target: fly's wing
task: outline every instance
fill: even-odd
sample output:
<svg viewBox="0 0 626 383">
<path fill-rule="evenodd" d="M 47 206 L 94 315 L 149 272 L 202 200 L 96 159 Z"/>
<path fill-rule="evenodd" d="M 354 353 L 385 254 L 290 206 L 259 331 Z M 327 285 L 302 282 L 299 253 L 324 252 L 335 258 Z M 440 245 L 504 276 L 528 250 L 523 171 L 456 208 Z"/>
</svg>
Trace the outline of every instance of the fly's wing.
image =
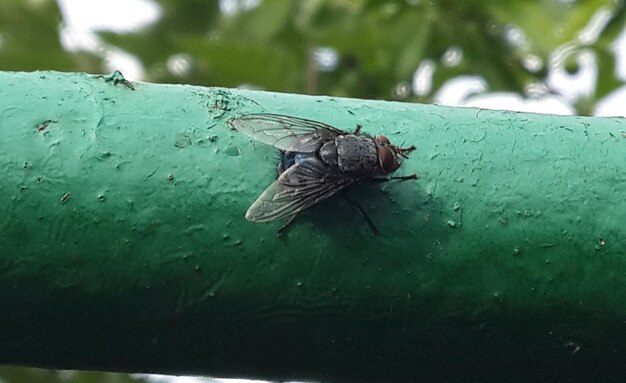
<svg viewBox="0 0 626 383">
<path fill-rule="evenodd" d="M 289 217 L 335 194 L 356 182 L 355 178 L 346 177 L 346 175 L 325 164 L 320 160 L 315 158 L 309 158 L 292 166 L 280 175 L 278 179 L 265 190 L 250 207 L 246 213 L 246 219 L 253 222 L 268 222 Z"/>
<path fill-rule="evenodd" d="M 272 114 L 250 114 L 227 121 L 230 127 L 266 144 L 272 145 L 281 150 L 307 153 L 311 153 L 317 151 L 323 142 L 346 133 L 329 125 L 315 121 L 294 117 Z"/>
</svg>

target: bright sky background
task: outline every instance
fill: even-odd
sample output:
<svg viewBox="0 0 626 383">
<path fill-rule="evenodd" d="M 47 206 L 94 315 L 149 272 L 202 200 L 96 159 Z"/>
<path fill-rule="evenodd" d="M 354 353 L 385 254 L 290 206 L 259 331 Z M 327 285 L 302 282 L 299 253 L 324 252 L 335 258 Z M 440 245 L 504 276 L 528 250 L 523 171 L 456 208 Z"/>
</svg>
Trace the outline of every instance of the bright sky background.
<svg viewBox="0 0 626 383">
<path fill-rule="evenodd" d="M 70 51 L 85 50 L 101 54 L 105 59 L 106 70 L 111 71 L 119 68 L 128 80 L 141 81 L 144 73 L 141 63 L 133 56 L 123 51 L 105 44 L 96 36 L 95 31 L 106 31 L 128 32 L 139 29 L 156 21 L 162 15 L 159 6 L 151 0 L 57 0 L 62 12 L 65 24 L 62 33 L 62 45 Z M 559 114 L 575 114 L 574 108 L 569 103 L 575 96 L 588 93 L 593 89 L 597 70 L 594 57 L 587 52 L 583 52 L 578 58 L 581 70 L 575 75 L 568 75 L 564 70 L 554 69 L 550 71 L 549 82 L 554 89 L 560 92 L 561 96 L 548 96 L 535 99 L 525 99 L 516 93 L 484 93 L 487 85 L 481 78 L 467 76 L 451 80 L 438 91 L 435 97 L 435 102 L 442 105 L 465 106 L 531 112 Z M 598 116 L 626 116 L 626 86 L 622 86 L 599 103 L 596 112 Z M 174 377 L 155 375 L 149 375 L 152 382 L 159 383 L 227 383 L 264 382 L 236 379 L 220 379 L 189 377 Z M 626 28 L 616 41 L 613 48 L 617 54 L 618 77 L 626 82 Z M 231 12 L 236 11 L 236 6 L 253 7 L 260 0 L 219 0 L 220 5 L 224 11 Z M 584 33 L 593 34 L 593 29 L 603 15 L 596 15 L 590 22 Z M 467 95 L 479 92 L 483 94 L 465 99 Z M 413 87 L 421 85 L 414 82 Z"/>
</svg>

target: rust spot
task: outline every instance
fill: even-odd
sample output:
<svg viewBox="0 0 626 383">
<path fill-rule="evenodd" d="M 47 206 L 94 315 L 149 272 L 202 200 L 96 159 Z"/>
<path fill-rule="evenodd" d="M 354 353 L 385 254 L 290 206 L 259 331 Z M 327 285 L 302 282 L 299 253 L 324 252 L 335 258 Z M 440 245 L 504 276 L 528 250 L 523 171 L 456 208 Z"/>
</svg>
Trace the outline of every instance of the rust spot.
<svg viewBox="0 0 626 383">
<path fill-rule="evenodd" d="M 66 192 L 67 193 L 64 193 L 61 199 L 61 203 L 64 204 L 68 202 L 71 198 L 71 194 Z"/>
<path fill-rule="evenodd" d="M 58 121 L 52 120 L 47 120 L 38 125 L 34 128 L 39 132 L 43 132 L 51 124 Z"/>
</svg>

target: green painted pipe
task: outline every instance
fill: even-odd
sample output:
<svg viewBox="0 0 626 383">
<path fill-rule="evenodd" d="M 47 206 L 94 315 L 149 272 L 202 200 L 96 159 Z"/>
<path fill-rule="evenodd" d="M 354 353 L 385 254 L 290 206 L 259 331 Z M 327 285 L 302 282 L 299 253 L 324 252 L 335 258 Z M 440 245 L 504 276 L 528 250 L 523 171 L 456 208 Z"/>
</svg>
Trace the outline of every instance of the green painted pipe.
<svg viewBox="0 0 626 383">
<path fill-rule="evenodd" d="M 128 83 L 118 74 L 102 76 L 48 72 L 4 73 L 0 73 L 0 290 L 0 363 L 38 366 L 284 379 L 293 378 L 329 381 L 507 380 L 623 377 L 626 372 L 626 124 L 622 118 L 568 117 L 186 86 Z M 395 174 L 418 174 L 419 180 L 362 185 L 349 190 L 348 198 L 359 203 L 381 232 L 376 237 L 357 209 L 344 198 L 332 198 L 300 215 L 282 239 L 274 236 L 281 223 L 257 224 L 244 220 L 246 209 L 276 177 L 277 151 L 227 127 L 227 119 L 261 111 L 318 120 L 349 131 L 361 123 L 366 133 L 387 135 L 393 142 L 418 147 Z"/>
</svg>

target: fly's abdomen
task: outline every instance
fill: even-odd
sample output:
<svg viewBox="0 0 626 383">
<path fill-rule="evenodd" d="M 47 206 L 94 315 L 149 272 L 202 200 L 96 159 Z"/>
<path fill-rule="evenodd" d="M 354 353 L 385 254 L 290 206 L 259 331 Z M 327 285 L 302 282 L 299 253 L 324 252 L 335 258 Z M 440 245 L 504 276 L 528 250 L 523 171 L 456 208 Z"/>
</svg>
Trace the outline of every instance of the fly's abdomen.
<svg viewBox="0 0 626 383">
<path fill-rule="evenodd" d="M 285 151 L 287 152 L 282 152 L 278 167 L 278 173 L 279 175 L 289 168 L 294 165 L 300 164 L 300 163 L 308 158 L 315 156 L 310 153 L 303 153 L 293 152 Z"/>
<path fill-rule="evenodd" d="M 377 172 L 379 168 L 379 161 L 377 148 L 376 144 L 372 138 L 364 136 L 348 135 L 335 138 L 337 158 L 337 164 L 342 171 L 366 174 L 371 174 Z"/>
</svg>

